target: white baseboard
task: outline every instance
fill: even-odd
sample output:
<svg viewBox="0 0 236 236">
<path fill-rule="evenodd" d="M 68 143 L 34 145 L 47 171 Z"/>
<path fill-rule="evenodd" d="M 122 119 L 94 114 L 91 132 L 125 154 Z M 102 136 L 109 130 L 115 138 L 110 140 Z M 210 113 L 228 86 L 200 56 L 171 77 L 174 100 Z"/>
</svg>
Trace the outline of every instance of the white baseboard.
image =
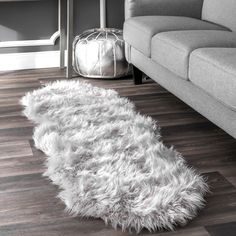
<svg viewBox="0 0 236 236">
<path fill-rule="evenodd" d="M 40 52 L 34 52 L 20 53 L 16 53 L 0 54 L 0 71 L 18 70 L 29 69 L 50 68 L 55 67 L 59 67 L 60 61 L 59 57 L 60 59 L 59 51 L 44 51 Z"/>
</svg>

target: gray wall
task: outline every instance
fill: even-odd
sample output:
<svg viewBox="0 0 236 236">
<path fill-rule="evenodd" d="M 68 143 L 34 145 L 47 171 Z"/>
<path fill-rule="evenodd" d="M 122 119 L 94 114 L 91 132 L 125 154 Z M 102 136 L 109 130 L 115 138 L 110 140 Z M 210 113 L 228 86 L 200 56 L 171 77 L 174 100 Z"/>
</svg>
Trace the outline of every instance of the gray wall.
<svg viewBox="0 0 236 236">
<path fill-rule="evenodd" d="M 0 2 L 0 41 L 20 40 L 41 39 L 48 39 L 57 29 L 57 17 L 58 11 L 57 4 L 57 0 L 44 0 L 46 1 L 26 2 L 14 2 L 10 3 L 4 2 Z M 99 0 L 74 0 L 75 4 L 74 9 L 75 16 L 74 20 L 75 24 L 75 34 L 78 34 L 87 29 L 99 27 Z M 122 28 L 124 19 L 124 0 L 107 0 L 107 19 L 108 27 Z M 58 49 L 58 45 L 54 46 L 32 47 L 5 49 L 0 49 L 0 53 L 22 52 L 37 51 L 54 50 Z"/>
</svg>

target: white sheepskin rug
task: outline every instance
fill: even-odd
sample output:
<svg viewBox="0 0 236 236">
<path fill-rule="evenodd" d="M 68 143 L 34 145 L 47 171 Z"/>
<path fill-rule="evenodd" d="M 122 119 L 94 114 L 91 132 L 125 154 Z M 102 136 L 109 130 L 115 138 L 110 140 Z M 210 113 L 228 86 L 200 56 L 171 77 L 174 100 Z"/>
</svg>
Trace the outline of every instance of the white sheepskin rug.
<svg viewBox="0 0 236 236">
<path fill-rule="evenodd" d="M 204 178 L 188 167 L 180 154 L 171 148 L 166 148 L 160 140 L 160 132 L 153 119 L 139 114 L 132 103 L 127 98 L 121 98 L 116 91 L 98 88 L 86 83 L 77 81 L 57 81 L 35 91 L 28 93 L 22 98 L 21 103 L 25 107 L 24 114 L 37 124 L 33 136 L 36 147 L 44 152 L 48 157 L 46 162 L 47 170 L 44 175 L 48 177 L 61 189 L 59 197 L 65 203 L 66 207 L 73 215 L 100 218 L 109 223 L 115 228 L 120 227 L 124 230 L 129 230 L 139 232 L 144 228 L 153 231 L 160 229 L 168 229 L 172 230 L 178 225 L 184 225 L 196 216 L 199 209 L 204 206 L 204 198 L 207 188 Z"/>
</svg>

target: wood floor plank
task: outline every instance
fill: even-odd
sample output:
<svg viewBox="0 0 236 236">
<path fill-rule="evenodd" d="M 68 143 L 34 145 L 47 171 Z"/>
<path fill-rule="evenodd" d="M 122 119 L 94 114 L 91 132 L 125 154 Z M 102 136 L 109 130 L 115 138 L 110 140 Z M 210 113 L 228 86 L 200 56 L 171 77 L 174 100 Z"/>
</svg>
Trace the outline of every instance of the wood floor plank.
<svg viewBox="0 0 236 236">
<path fill-rule="evenodd" d="M 48 223 L 29 224 L 25 224 L 11 225 L 2 227 L 1 236 L 46 236 L 94 236 L 128 236 L 133 235 L 127 232 L 116 231 L 109 226 L 105 226 L 101 221 L 96 219 L 90 220 L 82 219 L 78 218 L 74 218 L 69 220 L 68 219 L 53 221 L 48 220 Z M 207 234 L 203 236 L 208 236 Z"/>
<path fill-rule="evenodd" d="M 236 222 L 230 222 L 230 223 L 215 225 L 207 226 L 205 227 L 208 232 L 209 232 L 211 236 L 235 236 L 236 228 Z"/>
<path fill-rule="evenodd" d="M 43 173 L 44 169 L 45 171 L 45 167 L 43 164 L 43 160 L 32 156 L 25 156 L 27 157 L 22 156 L 21 157 L 9 158 L 0 159 L 0 177 L 4 177 L 18 175 L 23 175 L 37 173 Z"/>
<path fill-rule="evenodd" d="M 0 117 L 0 130 L 3 129 L 19 128 L 24 127 L 34 127 L 34 124 L 28 120 L 27 119 L 27 118 L 20 115 L 21 116 L 14 116 Z"/>
<path fill-rule="evenodd" d="M 5 177 L 1 177 L 0 180 L 0 193 L 5 193 L 9 194 L 12 193 L 14 194 L 15 192 L 29 190 L 39 189 L 45 186 L 48 186 L 49 183 L 47 179 L 46 178 L 42 178 L 42 174 L 40 173 L 32 173 L 34 174 L 22 175 L 16 175 Z"/>
<path fill-rule="evenodd" d="M 0 142 L 14 141 L 19 140 L 30 140 L 32 137 L 32 132 L 33 128 L 31 126 L 29 127 L 19 127 L 4 129 L 0 129 Z"/>
<path fill-rule="evenodd" d="M 24 156 L 33 156 L 33 153 L 30 144 L 28 140 L 19 140 L 17 141 L 13 141 L 5 142 L 0 142 L 0 150 L 1 156 L 0 154 L 0 159 L 10 158 L 14 158 Z"/>
<path fill-rule="evenodd" d="M 210 235 L 206 230 L 204 227 L 194 227 L 196 228 L 186 229 L 182 229 L 178 228 L 177 231 L 171 232 L 165 233 L 167 232 L 156 234 L 153 235 L 162 236 L 168 236 L 166 235 L 171 236 L 210 236 Z M 150 233 L 148 233 L 141 236 L 148 236 L 148 235 L 150 236 Z"/>
</svg>

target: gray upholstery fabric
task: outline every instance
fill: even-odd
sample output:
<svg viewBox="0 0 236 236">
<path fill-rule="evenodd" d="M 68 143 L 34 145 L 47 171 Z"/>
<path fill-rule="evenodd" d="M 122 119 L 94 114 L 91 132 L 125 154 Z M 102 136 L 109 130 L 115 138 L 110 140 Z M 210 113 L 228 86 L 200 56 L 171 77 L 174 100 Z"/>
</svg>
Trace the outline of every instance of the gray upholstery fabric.
<svg viewBox="0 0 236 236">
<path fill-rule="evenodd" d="M 169 16 L 142 16 L 140 17 L 133 17 L 125 21 L 124 26 L 124 37 L 125 41 L 129 43 L 132 46 L 139 50 L 147 56 L 151 56 L 151 40 L 154 35 L 161 32 L 176 30 L 227 30 L 223 27 L 222 27 L 196 19 L 187 17 Z"/>
<path fill-rule="evenodd" d="M 236 0 L 204 0 L 203 8 L 202 13 L 202 19 L 205 20 L 216 23 L 220 25 L 224 26 L 232 30 L 232 31 L 236 31 Z"/>
<path fill-rule="evenodd" d="M 189 74 L 190 81 L 207 92 L 208 93 L 235 111 L 236 111 L 236 48 L 204 48 L 202 49 L 198 49 L 193 52 L 190 57 Z"/>
<path fill-rule="evenodd" d="M 125 44 L 125 54 L 126 60 L 130 63 L 131 63 L 130 58 L 130 47 L 131 47 L 126 41 Z"/>
<path fill-rule="evenodd" d="M 136 16 L 153 15 L 163 15 L 180 16 L 184 16 L 196 18 L 200 19 L 201 15 L 203 0 L 126 0 L 125 3 L 125 15 L 126 19 L 132 17 Z"/>
<path fill-rule="evenodd" d="M 236 35 L 231 32 L 224 31 L 204 30 L 196 30 L 194 31 L 178 31 L 166 32 L 158 34 L 152 38 L 151 48 L 151 58 L 158 63 L 185 79 L 189 79 L 188 78 L 189 56 L 191 52 L 198 48 L 211 47 L 236 47 Z"/>
<path fill-rule="evenodd" d="M 236 139 L 236 112 L 221 103 L 208 94 L 203 90 L 199 88 L 189 81 L 184 80 L 167 69 L 147 57 L 137 50 L 131 47 L 131 62 L 146 74 L 175 95 L 203 115 L 230 134 Z"/>
</svg>

